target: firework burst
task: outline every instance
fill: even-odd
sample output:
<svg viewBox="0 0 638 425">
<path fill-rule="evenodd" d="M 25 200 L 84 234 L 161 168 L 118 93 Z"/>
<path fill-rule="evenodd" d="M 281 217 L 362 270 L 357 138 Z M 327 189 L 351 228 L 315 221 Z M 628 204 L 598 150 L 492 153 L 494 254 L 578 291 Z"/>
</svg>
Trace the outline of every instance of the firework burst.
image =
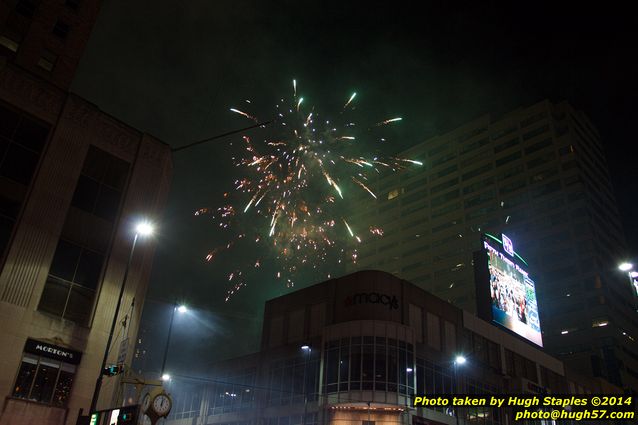
<svg viewBox="0 0 638 425">
<path fill-rule="evenodd" d="M 276 278 L 283 279 L 288 287 L 293 286 L 295 275 L 303 269 L 316 270 L 346 261 L 357 262 L 358 246 L 368 238 L 383 236 L 383 230 L 375 225 L 348 222 L 348 212 L 353 206 L 347 203 L 358 193 L 377 199 L 376 195 L 370 184 L 372 177 L 385 168 L 394 171 L 422 163 L 409 159 L 392 157 L 385 159 L 361 153 L 372 129 L 401 121 L 399 117 L 385 119 L 359 132 L 355 123 L 347 119 L 348 112 L 353 110 L 356 93 L 350 96 L 335 118 L 325 119 L 311 107 L 306 109 L 304 99 L 297 94 L 297 83 L 293 80 L 292 96 L 277 103 L 270 127 L 262 129 L 268 136 L 258 141 L 243 135 L 241 154 L 233 158 L 242 175 L 234 184 L 233 197 L 226 193 L 223 198 L 236 200 L 216 209 L 202 208 L 195 215 L 211 214 L 220 229 L 231 232 L 228 243 L 209 252 L 205 257 L 205 261 L 213 261 L 224 251 L 243 242 L 257 245 L 258 258 L 246 259 L 245 267 L 235 268 L 226 275 L 231 286 L 226 295 L 226 302 L 244 286 L 250 270 L 258 269 L 266 259 L 276 260 Z M 254 114 L 232 107 L 230 111 L 258 123 Z M 246 237 L 250 233 L 254 233 L 254 237 Z"/>
</svg>

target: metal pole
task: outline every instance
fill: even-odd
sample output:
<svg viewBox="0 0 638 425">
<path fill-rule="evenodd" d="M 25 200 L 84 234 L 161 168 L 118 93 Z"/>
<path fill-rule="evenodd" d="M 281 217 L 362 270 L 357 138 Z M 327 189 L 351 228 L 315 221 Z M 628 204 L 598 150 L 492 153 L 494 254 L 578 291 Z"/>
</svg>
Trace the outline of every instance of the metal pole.
<svg viewBox="0 0 638 425">
<path fill-rule="evenodd" d="M 106 365 L 110 346 L 113 338 L 114 332 L 116 326 L 122 299 L 129 271 L 131 265 L 136 244 L 138 238 L 138 234 L 136 231 L 122 281 L 118 298 L 106 346 L 98 377 L 96 383 L 89 411 L 89 415 L 96 410 L 96 408 L 103 377 L 103 371 Z"/>
<path fill-rule="evenodd" d="M 635 296 L 638 296 L 638 288 L 634 283 L 634 279 L 632 276 L 632 270 L 628 270 L 630 271 L 627 271 L 627 275 L 630 282 L 630 286 L 632 291 Z"/>
<path fill-rule="evenodd" d="M 454 392 L 453 396 L 455 395 L 458 390 L 457 366 L 457 362 L 455 361 L 454 361 Z M 454 410 L 456 421 L 456 425 L 459 425 L 459 413 L 458 408 L 455 404 L 454 406 Z"/>
<path fill-rule="evenodd" d="M 175 302 L 173 306 L 173 309 L 171 315 L 169 326 L 168 333 L 163 359 L 160 375 L 160 379 L 162 378 L 164 374 L 166 361 L 169 348 L 170 341 L 175 312 L 177 308 L 177 303 Z"/>
<path fill-rule="evenodd" d="M 311 348 L 307 348 L 309 349 L 303 351 L 305 351 L 304 375 L 304 381 L 303 385 L 304 395 L 304 411 L 302 419 L 302 425 L 306 424 L 307 407 L 308 395 L 308 385 L 307 387 L 308 373 L 307 371 L 308 367 L 308 358 L 311 352 Z"/>
</svg>

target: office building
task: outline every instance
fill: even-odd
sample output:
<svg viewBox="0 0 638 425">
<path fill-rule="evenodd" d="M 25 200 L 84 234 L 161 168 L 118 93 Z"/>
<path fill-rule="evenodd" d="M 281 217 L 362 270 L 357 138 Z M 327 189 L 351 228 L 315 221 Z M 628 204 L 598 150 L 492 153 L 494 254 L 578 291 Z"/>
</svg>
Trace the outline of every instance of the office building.
<svg viewBox="0 0 638 425">
<path fill-rule="evenodd" d="M 173 394 L 174 406 L 165 424 L 173 425 L 200 424 L 266 425 L 333 424 L 456 424 L 454 408 L 413 408 L 411 396 L 415 394 L 579 394 L 591 391 L 620 391 L 600 380 L 585 380 L 566 376 L 564 364 L 531 344 L 442 300 L 406 281 L 381 271 L 361 271 L 353 274 L 323 282 L 268 301 L 265 310 L 260 352 L 213 365 L 209 377 L 174 377 L 168 388 Z M 468 408 L 457 411 L 461 424 L 512 424 L 511 412 L 506 409 Z M 465 364 L 455 360 L 460 354 L 466 359 Z"/>
<path fill-rule="evenodd" d="M 350 269 L 378 268 L 393 273 L 469 311 L 477 310 L 472 253 L 480 248 L 482 233 L 507 234 L 529 265 L 529 271 L 536 283 L 545 348 L 589 375 L 604 377 L 614 384 L 638 391 L 638 366 L 636 296 L 624 275 L 617 272 L 617 264 L 627 253 L 603 149 L 598 132 L 584 115 L 565 102 L 555 104 L 547 100 L 497 117 L 484 116 L 442 135 L 430 139 L 399 155 L 423 161 L 423 166 L 381 176 L 373 186 L 379 200 L 357 204 L 359 212 L 353 220 L 364 225 L 381 225 L 385 236 L 361 245 L 357 264 Z"/>
<path fill-rule="evenodd" d="M 2 398 L 0 424 L 75 424 L 81 409 L 87 412 L 99 372 L 134 236 L 134 221 L 139 218 L 158 220 L 167 195 L 172 167 L 169 147 L 153 137 L 128 126 L 82 98 L 67 91 L 97 15 L 99 1 L 20 1 L 0 2 L 0 324 L 0 394 Z M 130 363 L 151 267 L 154 240 L 140 240 L 133 256 L 108 362 Z M 111 406 L 118 388 L 117 378 L 106 377 L 97 408 Z"/>
</svg>

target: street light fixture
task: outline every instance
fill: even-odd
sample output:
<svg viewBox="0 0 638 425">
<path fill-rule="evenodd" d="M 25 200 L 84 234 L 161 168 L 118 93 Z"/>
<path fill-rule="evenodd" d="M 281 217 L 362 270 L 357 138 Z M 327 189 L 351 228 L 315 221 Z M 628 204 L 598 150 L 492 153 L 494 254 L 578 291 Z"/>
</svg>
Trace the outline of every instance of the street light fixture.
<svg viewBox="0 0 638 425">
<path fill-rule="evenodd" d="M 136 227 L 136 233 L 142 236 L 149 236 L 153 234 L 154 230 L 154 226 L 150 222 L 146 221 L 141 221 L 143 222 L 138 223 Z"/>
<path fill-rule="evenodd" d="M 627 262 L 622 263 L 617 266 L 619 270 L 626 273 L 629 279 L 631 285 L 634 291 L 634 295 L 638 295 L 638 272 L 634 270 L 634 264 Z"/>
<path fill-rule="evenodd" d="M 456 395 L 458 388 L 458 386 L 457 372 L 458 366 L 464 365 L 467 361 L 467 359 L 462 355 L 457 355 L 454 359 L 453 363 L 454 367 L 454 386 L 453 390 Z M 454 408 L 454 412 L 456 420 L 456 425 L 459 425 L 459 415 L 458 408 L 455 404 Z"/>
<path fill-rule="evenodd" d="M 90 413 L 95 411 L 101 387 L 103 376 L 102 372 L 105 368 L 116 325 L 129 271 L 132 263 L 134 253 L 138 238 L 140 236 L 144 237 L 149 236 L 153 233 L 153 225 L 147 221 L 142 221 L 135 226 L 135 233 L 123 277 L 112 322 L 99 373 L 94 390 L 89 412 Z"/>
<path fill-rule="evenodd" d="M 627 272 L 633 269 L 633 264 L 632 264 L 628 262 L 624 262 L 620 264 L 619 263 L 618 269 L 622 271 Z"/>
<path fill-rule="evenodd" d="M 179 305 L 175 303 L 172 310 L 171 315 L 166 343 L 161 370 L 160 374 L 163 380 L 167 381 L 166 380 L 170 379 L 170 376 L 165 374 L 165 368 L 170 342 L 175 313 L 177 310 L 180 314 L 184 314 L 188 312 L 188 308 L 184 305 Z M 164 379 L 164 376 L 168 376 L 168 379 Z"/>
<path fill-rule="evenodd" d="M 310 355 L 312 350 L 309 345 L 302 345 L 301 348 L 304 353 L 305 360 L 304 363 L 304 380 L 303 384 L 304 400 L 304 410 L 302 420 L 302 425 L 306 424 L 307 409 L 308 395 L 308 387 L 307 383 L 308 379 L 308 359 Z"/>
</svg>

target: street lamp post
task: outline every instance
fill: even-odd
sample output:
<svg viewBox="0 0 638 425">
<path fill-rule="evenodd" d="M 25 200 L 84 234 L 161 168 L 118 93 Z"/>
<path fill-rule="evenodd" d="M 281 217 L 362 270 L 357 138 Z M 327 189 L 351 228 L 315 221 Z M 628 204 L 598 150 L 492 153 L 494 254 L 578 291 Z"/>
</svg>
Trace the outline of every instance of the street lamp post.
<svg viewBox="0 0 638 425">
<path fill-rule="evenodd" d="M 461 365 L 465 364 L 466 360 L 465 356 L 459 355 L 454 359 L 453 366 L 454 364 L 454 386 L 453 390 L 456 395 L 458 388 L 457 370 L 459 365 Z M 455 404 L 454 407 L 454 412 L 456 420 L 456 425 L 459 425 L 459 413 L 458 408 Z"/>
<path fill-rule="evenodd" d="M 171 378 L 169 375 L 165 375 L 165 368 L 170 342 L 175 313 L 177 311 L 182 314 L 188 311 L 187 307 L 183 305 L 179 305 L 175 302 L 172 309 L 167 338 L 164 352 L 161 370 L 160 375 L 161 379 L 165 381 Z"/>
<path fill-rule="evenodd" d="M 133 240 L 121 285 L 111 326 L 101 365 L 95 387 L 90 407 L 89 413 L 95 412 L 103 378 L 103 372 L 108 358 L 109 350 L 113 337 L 126 284 L 129 271 L 131 266 L 136 245 L 139 236 L 150 236 L 153 232 L 153 226 L 147 222 L 140 222 L 135 229 L 135 235 Z"/>
<path fill-rule="evenodd" d="M 305 362 L 304 363 L 304 381 L 303 385 L 304 399 L 304 410 L 302 420 L 302 425 L 306 424 L 307 407 L 308 397 L 308 388 L 307 384 L 308 378 L 308 359 L 310 355 L 311 351 L 311 347 L 308 345 L 304 345 L 300 348 L 304 351 Z"/>
</svg>

